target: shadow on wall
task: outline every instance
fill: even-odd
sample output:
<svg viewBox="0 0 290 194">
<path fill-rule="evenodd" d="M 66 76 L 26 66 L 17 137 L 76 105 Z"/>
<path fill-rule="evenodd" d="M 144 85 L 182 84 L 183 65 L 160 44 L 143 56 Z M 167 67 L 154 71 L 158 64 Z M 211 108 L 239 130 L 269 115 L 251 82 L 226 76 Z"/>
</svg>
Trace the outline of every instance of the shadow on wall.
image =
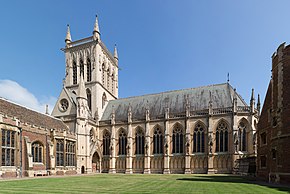
<svg viewBox="0 0 290 194">
<path fill-rule="evenodd" d="M 234 183 L 253 184 L 264 186 L 275 189 L 279 191 L 283 191 L 289 193 L 290 193 L 290 186 L 286 185 L 273 184 L 265 182 L 259 180 L 254 177 L 233 176 L 231 176 L 215 175 L 211 176 L 206 175 L 204 176 L 195 176 L 191 178 L 179 178 L 176 180 L 181 181 L 194 181 L 199 182 L 197 181 L 204 182 L 221 182 Z"/>
</svg>

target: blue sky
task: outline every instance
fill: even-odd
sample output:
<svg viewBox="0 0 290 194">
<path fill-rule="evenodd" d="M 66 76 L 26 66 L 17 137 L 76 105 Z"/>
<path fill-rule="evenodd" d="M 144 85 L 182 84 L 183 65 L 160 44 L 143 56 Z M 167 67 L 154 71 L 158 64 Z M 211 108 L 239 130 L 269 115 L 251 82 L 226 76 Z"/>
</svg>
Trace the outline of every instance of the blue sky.
<svg viewBox="0 0 290 194">
<path fill-rule="evenodd" d="M 60 49 L 64 47 L 65 43 L 66 25 L 70 23 L 72 39 L 75 40 L 91 36 L 96 13 L 98 15 L 102 41 L 107 45 L 108 49 L 112 51 L 115 43 L 118 47 L 120 72 L 119 73 L 119 97 L 125 97 L 200 86 L 227 82 L 227 73 L 230 72 L 230 82 L 248 103 L 249 101 L 251 88 L 255 88 L 255 94 L 260 93 L 263 101 L 271 74 L 271 56 L 278 46 L 284 42 L 290 43 L 289 7 L 290 1 L 244 0 L 246 1 L 224 0 L 215 1 L 175 0 L 130 0 L 116 1 L 110 0 L 74 1 L 62 0 L 38 1 L 34 0 L 24 1 L 1 1 L 0 14 L 1 29 L 0 34 L 0 96 L 25 104 L 29 104 L 29 99 L 22 99 L 18 96 L 32 96 L 36 105 L 32 108 L 40 110 L 47 104 L 53 105 L 61 90 L 65 70 L 64 55 Z"/>
</svg>

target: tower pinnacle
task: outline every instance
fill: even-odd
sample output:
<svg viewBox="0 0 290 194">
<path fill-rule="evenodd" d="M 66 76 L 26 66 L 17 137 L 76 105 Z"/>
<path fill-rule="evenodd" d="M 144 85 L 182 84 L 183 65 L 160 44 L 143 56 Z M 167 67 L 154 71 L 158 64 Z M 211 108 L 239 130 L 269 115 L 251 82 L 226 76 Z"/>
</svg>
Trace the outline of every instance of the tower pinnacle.
<svg viewBox="0 0 290 194">
<path fill-rule="evenodd" d="M 260 112 L 261 105 L 260 100 L 260 95 L 258 94 L 257 107 L 258 112 Z"/>
<path fill-rule="evenodd" d="M 79 98 L 82 98 L 87 99 L 85 85 L 83 77 L 83 74 L 82 76 L 81 74 L 80 79 L 78 90 L 78 94 L 77 92 Z"/>
<path fill-rule="evenodd" d="M 98 18 L 96 14 L 96 16 L 95 23 L 93 32 L 93 36 L 94 40 L 96 40 L 100 39 L 100 32 L 98 22 Z"/>
<path fill-rule="evenodd" d="M 114 57 L 116 60 L 117 62 L 118 60 L 118 54 L 117 49 L 117 45 L 115 43 L 114 52 Z"/>
<path fill-rule="evenodd" d="M 70 27 L 68 23 L 67 27 L 67 31 L 65 41 L 66 44 L 71 43 L 72 39 L 71 41 Z"/>
<path fill-rule="evenodd" d="M 250 101 L 255 100 L 254 95 L 254 88 L 252 88 L 251 99 L 252 100 Z"/>
</svg>

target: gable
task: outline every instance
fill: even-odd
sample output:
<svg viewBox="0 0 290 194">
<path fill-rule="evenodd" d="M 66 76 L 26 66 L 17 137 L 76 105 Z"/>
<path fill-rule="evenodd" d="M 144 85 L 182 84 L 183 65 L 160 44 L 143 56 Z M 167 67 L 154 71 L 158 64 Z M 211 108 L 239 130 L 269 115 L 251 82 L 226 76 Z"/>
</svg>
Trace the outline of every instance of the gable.
<svg viewBox="0 0 290 194">
<path fill-rule="evenodd" d="M 56 103 L 52 112 L 52 115 L 56 117 L 61 117 L 71 115 L 75 115 L 76 113 L 76 95 L 68 90 L 64 88 L 63 88 L 59 97 Z M 67 101 L 67 103 L 68 105 L 66 110 L 65 111 L 62 107 L 63 101 Z"/>
</svg>

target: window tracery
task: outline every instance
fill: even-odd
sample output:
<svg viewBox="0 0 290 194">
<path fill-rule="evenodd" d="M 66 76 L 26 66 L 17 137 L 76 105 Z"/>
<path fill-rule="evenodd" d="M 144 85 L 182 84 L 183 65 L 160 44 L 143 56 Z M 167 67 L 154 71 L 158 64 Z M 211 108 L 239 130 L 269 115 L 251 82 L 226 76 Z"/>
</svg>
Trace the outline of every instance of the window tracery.
<svg viewBox="0 0 290 194">
<path fill-rule="evenodd" d="M 103 155 L 110 155 L 110 134 L 106 131 L 103 136 Z"/>
<path fill-rule="evenodd" d="M 91 95 L 92 97 L 90 89 L 86 89 L 87 97 L 87 101 L 89 109 L 91 110 L 92 106 L 92 102 Z"/>
<path fill-rule="evenodd" d="M 175 126 L 174 128 L 172 137 L 173 147 L 172 153 L 183 153 L 184 143 L 183 144 L 184 140 L 183 130 L 179 127 L 181 126 Z"/>
<path fill-rule="evenodd" d="M 144 134 L 141 128 L 137 128 L 135 138 L 135 143 L 136 147 L 135 152 L 137 154 L 144 154 L 144 140 L 145 142 Z"/>
<path fill-rule="evenodd" d="M 153 154 L 163 154 L 163 135 L 159 127 L 158 127 L 156 128 L 155 128 L 153 136 Z"/>
<path fill-rule="evenodd" d="M 193 135 L 193 150 L 194 154 L 196 152 L 200 152 L 204 153 L 205 151 L 205 138 L 204 131 L 203 127 L 199 124 L 197 124 L 194 130 Z"/>
<path fill-rule="evenodd" d="M 119 155 L 126 155 L 127 151 L 126 153 L 127 140 L 127 136 L 124 130 L 122 129 L 119 134 Z"/>
<path fill-rule="evenodd" d="M 91 82 L 92 76 L 92 67 L 90 59 L 88 57 L 87 62 L 87 82 Z"/>
<path fill-rule="evenodd" d="M 246 130 L 246 126 L 242 121 L 239 125 L 238 130 L 239 128 L 239 135 L 238 133 L 239 141 L 239 151 L 246 151 L 247 139 L 246 134 L 247 136 Z"/>
<path fill-rule="evenodd" d="M 220 122 L 216 130 L 216 152 L 227 152 L 228 150 L 228 127 L 224 122 Z"/>
<path fill-rule="evenodd" d="M 84 77 L 84 63 L 82 59 L 80 61 L 80 75 Z"/>
<path fill-rule="evenodd" d="M 73 84 L 77 84 L 77 66 L 75 61 L 73 61 Z"/>
</svg>

